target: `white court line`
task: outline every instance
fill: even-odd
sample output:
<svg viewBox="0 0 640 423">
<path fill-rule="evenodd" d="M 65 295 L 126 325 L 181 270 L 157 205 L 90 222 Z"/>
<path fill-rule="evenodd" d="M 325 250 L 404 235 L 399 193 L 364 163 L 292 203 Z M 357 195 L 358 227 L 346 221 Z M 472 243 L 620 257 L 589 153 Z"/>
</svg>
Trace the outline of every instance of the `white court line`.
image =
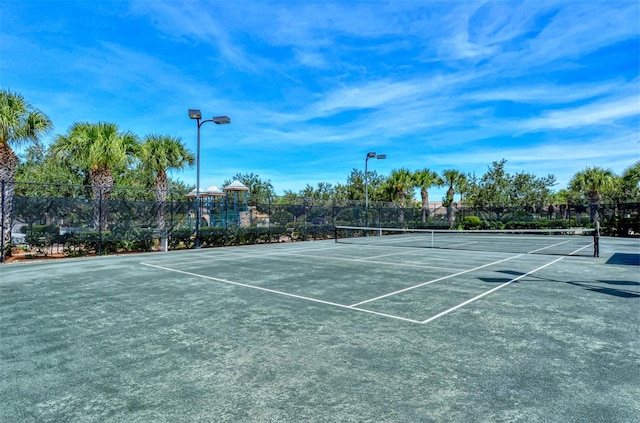
<svg viewBox="0 0 640 423">
<path fill-rule="evenodd" d="M 279 251 L 267 253 L 256 253 L 255 248 L 250 252 L 246 252 L 228 253 L 222 252 L 216 255 L 207 256 L 203 257 L 203 253 L 189 260 L 169 260 L 163 259 L 162 264 L 176 264 L 182 266 L 192 264 L 200 264 L 218 261 L 226 261 L 235 259 L 250 258 L 273 258 L 278 259 L 283 258 L 300 257 L 326 260 L 331 261 L 345 261 L 384 265 L 388 265 L 450 271 L 456 271 L 459 269 L 453 269 L 449 267 L 433 266 L 406 263 L 379 261 L 372 261 L 371 259 L 385 256 L 407 254 L 405 251 L 389 254 L 370 257 L 358 258 L 334 257 L 318 256 L 302 253 L 332 250 L 338 248 L 342 249 L 344 248 L 349 249 L 349 245 L 339 245 L 322 248 L 301 248 L 294 250 L 300 252 Z M 246 246 L 232 247 L 233 248 L 241 248 Z"/>
<path fill-rule="evenodd" d="M 574 239 L 570 239 L 562 242 L 554 243 L 556 244 L 549 245 L 530 251 L 527 252 L 527 254 L 533 254 L 541 251 L 561 245 L 574 241 L 576 241 Z M 477 241 L 471 241 L 467 242 L 449 245 L 446 246 L 453 249 L 457 247 L 466 246 L 474 244 L 477 244 Z M 592 245 L 592 243 L 590 244 L 583 248 L 585 248 L 591 245 Z M 537 240 L 539 240 L 535 238 L 531 238 Z M 571 255 L 575 253 L 573 253 L 568 254 Z"/>
<path fill-rule="evenodd" d="M 297 254 L 285 250 L 281 251 L 274 251 L 266 253 L 262 252 L 255 248 L 250 251 L 234 252 L 230 252 L 228 251 L 244 248 L 253 247 L 251 246 L 235 246 L 231 247 L 207 248 L 207 256 L 203 253 L 196 256 L 189 260 L 170 260 L 163 259 L 161 263 L 176 263 L 181 265 L 190 264 L 202 264 L 205 259 L 208 262 L 226 260 L 237 258 L 274 257 L 279 256 L 285 257 Z M 347 248 L 349 246 L 341 245 L 322 248 L 300 248 L 295 250 L 303 252 L 307 251 L 311 252 L 328 250 L 332 250 L 336 248 Z M 212 255 L 214 251 L 219 254 Z M 225 251 L 220 251 L 223 249 L 228 249 Z"/>
<path fill-rule="evenodd" d="M 586 248 L 592 247 L 593 246 L 593 242 L 588 245 L 586 245 L 570 253 L 569 256 L 571 256 L 577 253 Z"/>
<path fill-rule="evenodd" d="M 331 261 L 343 261 L 365 263 L 369 264 L 384 265 L 389 265 L 405 267 L 410 267 L 427 269 L 431 269 L 451 271 L 456 271 L 459 269 L 446 268 L 448 267 L 430 266 L 417 264 L 407 263 L 394 262 L 378 261 L 372 261 L 370 257 L 358 258 L 334 257 L 321 257 L 305 254 L 291 253 L 290 256 L 297 256 L 307 258 L 319 258 Z"/>
<path fill-rule="evenodd" d="M 454 311 L 466 305 L 476 301 L 481 298 L 525 277 L 530 275 L 561 260 L 566 257 L 561 257 L 537 268 L 526 273 L 511 280 L 468 300 L 449 309 L 435 315 L 421 322 L 423 324 L 428 323 Z"/>
<path fill-rule="evenodd" d="M 453 249 L 461 247 L 465 247 L 474 244 L 478 244 L 478 241 L 466 241 L 468 242 L 463 242 L 455 244 L 445 244 L 446 247 L 445 248 L 449 249 Z M 438 248 L 443 248 L 441 247 L 435 247 Z M 477 251 L 481 251 L 483 250 L 479 250 Z"/>
<path fill-rule="evenodd" d="M 386 257 L 397 255 L 407 255 L 405 251 L 400 252 L 392 253 L 391 253 L 374 256 L 370 256 L 362 258 L 365 260 L 371 260 Z"/>
<path fill-rule="evenodd" d="M 533 250 L 527 253 L 530 254 L 540 251 L 550 248 L 567 243 L 571 241 L 572 240 L 567 240 L 562 242 L 561 242 L 551 245 L 539 248 L 540 249 Z"/>
<path fill-rule="evenodd" d="M 141 262 L 140 264 L 145 266 L 152 267 L 172 272 L 184 274 L 201 278 L 276 294 L 346 309 L 358 311 L 413 323 L 426 324 L 480 299 L 512 283 L 532 274 L 561 260 L 567 257 L 561 257 L 526 273 L 464 302 L 427 319 L 422 321 L 384 313 L 357 307 L 358 305 L 395 294 L 413 289 L 448 278 L 492 265 L 507 261 L 525 255 L 523 254 L 514 256 L 442 278 L 430 281 L 382 296 L 351 305 L 346 305 L 285 292 L 222 279 L 152 264 Z M 568 254 L 572 255 L 590 246 L 584 246 Z"/>
<path fill-rule="evenodd" d="M 461 241 L 454 244 L 445 244 L 447 249 L 454 249 L 476 244 L 483 241 L 490 241 L 495 242 L 496 238 L 489 236 L 483 236 L 473 235 L 475 239 L 467 241 Z M 383 241 L 380 241 L 378 246 L 375 242 L 370 243 L 370 244 L 363 241 L 360 244 L 357 240 L 360 238 L 353 238 L 357 241 L 352 242 L 353 245 L 365 245 L 373 247 L 384 248 L 385 245 L 404 242 L 412 238 L 385 239 L 384 243 Z M 532 254 L 574 241 L 576 239 L 568 239 L 568 240 L 539 248 L 528 252 L 525 254 Z M 517 239 L 522 240 L 529 239 L 539 241 L 541 238 L 534 236 L 530 236 L 526 237 L 520 237 Z M 592 243 L 568 255 L 572 255 L 579 251 L 594 244 Z M 431 237 L 426 236 L 422 237 L 427 241 L 431 241 Z M 419 239 L 420 237 L 416 235 L 415 239 Z M 367 229 L 365 228 L 354 228 L 357 229 Z M 415 248 L 421 248 L 419 245 Z M 394 235 L 389 236 L 394 238 Z M 504 242 L 504 239 L 499 240 Z M 443 248 L 441 247 L 433 247 L 436 248 Z M 426 245 L 431 243 L 424 243 Z"/>
<path fill-rule="evenodd" d="M 214 277 L 199 274 L 147 263 L 142 262 L 139 264 L 146 266 L 168 271 L 215 281 L 242 287 L 249 288 L 271 293 L 304 300 L 347 309 L 359 311 L 391 318 L 414 323 L 421 323 L 420 321 L 393 315 L 377 312 L 370 310 L 357 308 L 346 305 L 299 295 L 271 289 L 256 286 Z"/>
<path fill-rule="evenodd" d="M 355 307 L 366 303 L 375 301 L 384 298 L 421 287 L 427 285 L 444 280 L 454 277 L 477 270 L 490 266 L 504 262 L 515 258 L 523 256 L 525 254 L 520 254 L 515 256 L 510 257 L 497 261 L 473 268 L 462 271 L 456 273 L 432 280 L 419 284 L 408 287 L 400 290 L 389 293 L 373 298 L 362 301 L 351 305 L 351 307 Z"/>
<path fill-rule="evenodd" d="M 485 296 L 502 288 L 512 283 L 532 274 L 557 262 L 567 257 L 563 256 L 556 259 L 548 263 L 528 272 L 494 288 L 468 300 L 460 304 L 442 312 L 423 321 L 421 323 L 425 324 L 430 322 L 436 319 L 452 312 Z M 584 249 L 589 247 L 589 245 L 580 248 L 570 253 L 569 256 L 573 255 Z"/>
</svg>

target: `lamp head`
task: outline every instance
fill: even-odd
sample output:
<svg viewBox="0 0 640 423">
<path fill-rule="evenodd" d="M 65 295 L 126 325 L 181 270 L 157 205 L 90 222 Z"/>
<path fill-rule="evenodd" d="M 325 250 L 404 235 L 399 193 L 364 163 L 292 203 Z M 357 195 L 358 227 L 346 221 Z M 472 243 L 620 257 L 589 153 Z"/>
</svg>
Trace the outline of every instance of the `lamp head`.
<svg viewBox="0 0 640 423">
<path fill-rule="evenodd" d="M 374 152 L 370 152 L 368 153 L 367 154 L 367 158 L 374 158 L 376 157 L 376 153 Z"/>
<path fill-rule="evenodd" d="M 381 155 L 377 155 L 376 158 L 377 159 L 385 159 L 387 158 L 386 154 L 379 154 Z"/>
<path fill-rule="evenodd" d="M 202 117 L 201 111 L 197 109 L 189 109 L 188 112 L 189 117 L 192 119 L 201 119 Z"/>
<path fill-rule="evenodd" d="M 212 120 L 215 124 L 229 124 L 230 122 L 230 118 L 227 116 L 216 116 L 218 117 L 213 117 Z"/>
</svg>

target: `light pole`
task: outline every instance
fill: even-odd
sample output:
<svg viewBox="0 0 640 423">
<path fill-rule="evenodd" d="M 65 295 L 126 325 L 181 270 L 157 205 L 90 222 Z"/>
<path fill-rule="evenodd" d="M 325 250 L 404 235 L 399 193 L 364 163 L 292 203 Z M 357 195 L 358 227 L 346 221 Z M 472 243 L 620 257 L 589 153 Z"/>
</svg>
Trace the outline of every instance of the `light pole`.
<svg viewBox="0 0 640 423">
<path fill-rule="evenodd" d="M 374 152 L 370 152 L 366 154 L 365 167 L 365 176 L 364 174 L 365 182 L 365 227 L 369 228 L 368 227 L 368 171 L 368 160 L 373 158 L 378 159 L 386 159 L 386 154 L 381 154 L 379 155 Z"/>
<path fill-rule="evenodd" d="M 201 121 L 202 117 L 202 112 L 198 109 L 189 109 L 188 114 L 191 119 L 197 120 L 197 141 L 196 164 L 197 171 L 196 180 L 196 213 L 195 236 L 196 236 L 195 245 L 196 249 L 200 248 L 199 234 L 200 218 L 200 189 L 199 191 L 200 183 L 200 129 L 203 124 L 207 122 L 212 122 L 216 124 L 230 124 L 230 118 L 226 116 L 219 116 L 209 119 Z"/>
</svg>

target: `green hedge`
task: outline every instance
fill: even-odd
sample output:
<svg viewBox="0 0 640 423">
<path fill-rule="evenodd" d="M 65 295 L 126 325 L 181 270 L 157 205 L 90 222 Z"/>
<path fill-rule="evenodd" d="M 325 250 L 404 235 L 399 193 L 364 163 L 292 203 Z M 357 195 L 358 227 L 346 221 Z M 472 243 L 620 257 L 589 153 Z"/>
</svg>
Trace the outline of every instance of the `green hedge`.
<svg viewBox="0 0 640 423">
<path fill-rule="evenodd" d="M 64 235 L 64 244 L 68 254 L 72 255 L 101 254 L 107 254 L 121 252 L 151 252 L 157 240 L 152 229 L 130 229 L 123 233 L 108 231 L 87 231 Z"/>
<path fill-rule="evenodd" d="M 53 246 L 63 246 L 62 252 L 69 256 L 75 256 L 91 254 L 109 254 L 121 252 L 151 252 L 160 241 L 160 236 L 151 229 L 113 227 L 111 231 L 100 232 L 91 230 L 60 235 L 58 225 L 33 225 L 22 227 L 26 242 L 37 255 L 47 255 Z M 199 240 L 202 247 L 213 247 L 310 240 L 330 239 L 334 234 L 334 226 L 299 222 L 289 222 L 284 225 L 245 228 L 235 227 L 201 227 L 199 233 Z M 485 229 L 507 229 L 511 230 L 546 229 L 567 229 L 575 227 L 593 227 L 588 218 L 574 219 L 549 219 L 545 218 L 496 221 L 485 221 L 479 216 L 471 215 L 456 221 L 458 229 L 472 230 Z M 601 230 L 602 235 L 621 236 L 640 236 L 640 221 L 636 216 L 628 218 L 617 217 L 604 223 Z M 168 245 L 170 249 L 189 249 L 195 246 L 194 228 L 184 227 L 169 231 Z M 448 228 L 448 222 L 431 217 L 425 224 L 420 221 L 405 221 L 405 225 L 412 225 L 416 228 Z M 382 223 L 382 227 L 401 227 L 397 221 L 387 221 Z M 351 222 L 337 220 L 336 225 L 347 225 Z"/>
<path fill-rule="evenodd" d="M 473 230 L 486 229 L 486 225 L 481 221 L 479 217 L 475 216 L 465 216 L 462 223 L 463 229 L 468 230 Z"/>
<path fill-rule="evenodd" d="M 636 217 L 622 217 L 616 216 L 609 224 L 602 227 L 601 231 L 601 235 L 627 237 L 640 237 L 640 220 Z"/>
<path fill-rule="evenodd" d="M 522 221 L 509 221 L 504 223 L 504 229 L 568 229 L 576 226 L 575 220 L 571 219 L 548 219 L 542 218 L 542 219 Z"/>
</svg>

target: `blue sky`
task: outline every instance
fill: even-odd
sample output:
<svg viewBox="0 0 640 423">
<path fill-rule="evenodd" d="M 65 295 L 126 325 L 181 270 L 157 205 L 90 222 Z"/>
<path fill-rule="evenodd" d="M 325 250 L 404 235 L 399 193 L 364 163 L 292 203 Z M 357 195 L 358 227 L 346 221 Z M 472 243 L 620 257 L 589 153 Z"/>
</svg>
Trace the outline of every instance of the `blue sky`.
<svg viewBox="0 0 640 423">
<path fill-rule="evenodd" d="M 0 1 L 0 87 L 18 92 L 52 119 L 56 129 L 45 141 L 67 131 L 74 122 L 110 121 L 141 136 L 152 133 L 179 136 L 192 151 L 196 151 L 196 123 L 188 118 L 187 108 L 200 108 L 204 116 L 229 115 L 232 125 L 204 124 L 201 129 L 201 186 L 223 183 L 237 173 L 254 173 L 271 182 L 278 194 L 321 182 L 344 183 L 353 168 L 363 170 L 367 151 L 387 154 L 388 160 L 369 161 L 369 169 L 388 176 L 396 168 L 443 170 L 450 168 L 482 175 L 493 162 L 506 159 L 508 173 L 530 172 L 542 177 L 553 173 L 559 182 L 555 189 L 565 188 L 572 175 L 590 165 L 613 169 L 618 175 L 640 158 L 639 9 L 638 1 L 348 1 L 336 2 L 314 1 Z M 171 175 L 195 186 L 195 168 Z"/>
</svg>

